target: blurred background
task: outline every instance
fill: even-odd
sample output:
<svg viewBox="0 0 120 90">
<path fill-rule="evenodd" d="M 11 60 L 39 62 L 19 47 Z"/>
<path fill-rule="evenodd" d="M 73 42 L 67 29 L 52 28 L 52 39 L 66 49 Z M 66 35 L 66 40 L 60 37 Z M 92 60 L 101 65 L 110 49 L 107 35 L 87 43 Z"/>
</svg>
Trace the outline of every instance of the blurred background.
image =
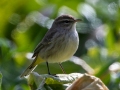
<svg viewBox="0 0 120 90">
<path fill-rule="evenodd" d="M 84 21 L 77 23 L 77 30 L 79 34 L 80 42 L 79 47 L 74 57 L 71 58 L 71 60 L 63 63 L 64 68 L 67 73 L 71 73 L 75 72 L 82 73 L 88 73 L 96 76 L 100 78 L 110 90 L 120 90 L 120 0 L 1 0 L 0 3 L 0 71 L 3 77 L 2 80 L 2 90 L 28 90 L 29 88 L 27 84 L 26 80 L 18 78 L 20 75 L 32 61 L 31 59 L 31 55 L 34 49 L 44 36 L 47 31 L 51 26 L 52 23 L 56 17 L 62 14 L 70 14 L 76 18 L 80 18 Z M 47 72 L 46 64 L 42 63 L 34 70 L 40 74 L 46 74 Z M 58 64 L 50 64 L 51 73 L 63 73 L 58 65 Z"/>
</svg>

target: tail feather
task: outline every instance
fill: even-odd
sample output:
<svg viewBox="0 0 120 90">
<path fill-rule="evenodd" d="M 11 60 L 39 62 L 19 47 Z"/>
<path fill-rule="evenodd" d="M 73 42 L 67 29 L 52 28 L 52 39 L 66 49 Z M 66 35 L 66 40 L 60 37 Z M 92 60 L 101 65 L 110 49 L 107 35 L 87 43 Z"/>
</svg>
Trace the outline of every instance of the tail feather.
<svg viewBox="0 0 120 90">
<path fill-rule="evenodd" d="M 37 57 L 36 57 L 34 61 L 32 63 L 20 76 L 21 78 L 28 75 L 35 69 L 37 65 L 45 61 L 41 59 L 43 58 Z"/>
<path fill-rule="evenodd" d="M 28 75 L 35 69 L 37 65 L 33 67 L 31 67 L 31 64 L 20 76 L 21 78 Z"/>
</svg>

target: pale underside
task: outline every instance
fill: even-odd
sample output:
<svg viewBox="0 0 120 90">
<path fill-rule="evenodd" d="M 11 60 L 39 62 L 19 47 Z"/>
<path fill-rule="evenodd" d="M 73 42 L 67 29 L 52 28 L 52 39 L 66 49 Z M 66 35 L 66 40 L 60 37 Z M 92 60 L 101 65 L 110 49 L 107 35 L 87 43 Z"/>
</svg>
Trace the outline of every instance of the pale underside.
<svg viewBox="0 0 120 90">
<path fill-rule="evenodd" d="M 60 34 L 56 34 L 52 40 L 51 41 L 49 45 L 49 48 L 45 48 L 41 49 L 38 55 L 38 59 L 40 57 L 44 60 L 50 63 L 64 62 L 65 61 L 72 57 L 73 55 L 76 51 L 78 47 L 79 40 L 78 38 L 78 34 L 76 30 L 76 26 L 74 25 L 71 31 L 62 33 L 59 32 L 58 33 Z M 60 38 L 57 39 L 59 41 L 56 41 L 57 36 L 58 37 L 60 36 Z M 63 36 L 65 37 L 61 37 L 61 35 L 63 34 L 67 34 L 65 35 Z M 54 44 L 51 43 L 55 42 L 54 43 Z M 46 47 L 48 47 L 47 45 Z"/>
</svg>

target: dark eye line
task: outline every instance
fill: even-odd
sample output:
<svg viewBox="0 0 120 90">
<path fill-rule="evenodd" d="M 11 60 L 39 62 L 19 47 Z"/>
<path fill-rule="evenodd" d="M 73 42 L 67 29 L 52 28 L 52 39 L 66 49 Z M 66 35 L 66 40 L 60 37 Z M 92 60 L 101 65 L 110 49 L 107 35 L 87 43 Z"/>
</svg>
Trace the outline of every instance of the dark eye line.
<svg viewBox="0 0 120 90">
<path fill-rule="evenodd" d="M 59 25 L 60 23 L 69 24 L 73 22 L 73 20 L 70 20 L 66 19 L 67 20 L 62 20 L 58 21 Z"/>
<path fill-rule="evenodd" d="M 68 23 L 73 22 L 69 20 L 65 20 L 60 22 L 64 23 Z"/>
</svg>

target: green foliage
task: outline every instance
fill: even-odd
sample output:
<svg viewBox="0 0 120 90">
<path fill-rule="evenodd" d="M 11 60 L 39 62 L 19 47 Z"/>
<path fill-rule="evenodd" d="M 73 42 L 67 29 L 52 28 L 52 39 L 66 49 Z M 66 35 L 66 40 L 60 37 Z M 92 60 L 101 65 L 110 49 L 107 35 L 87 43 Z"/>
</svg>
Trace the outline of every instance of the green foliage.
<svg viewBox="0 0 120 90">
<path fill-rule="evenodd" d="M 56 74 L 56 76 L 54 76 L 46 74 L 39 75 L 38 73 L 34 72 L 32 72 L 29 76 L 28 75 L 26 79 L 28 82 L 29 87 L 30 85 L 31 90 L 37 90 L 35 89 L 42 90 L 66 90 L 64 89 L 68 87 L 66 86 L 68 86 L 77 79 L 82 77 L 83 76 L 85 75 L 78 73 L 64 74 Z"/>
<path fill-rule="evenodd" d="M 35 47 L 41 40 L 44 36 L 47 31 L 50 27 L 54 18 L 61 14 L 70 14 L 77 18 L 81 18 L 84 20 L 83 21 L 77 24 L 77 29 L 79 33 L 80 42 L 78 50 L 75 55 L 83 59 L 93 69 L 95 73 L 92 73 L 95 75 L 100 78 L 107 85 L 109 89 L 114 90 L 119 90 L 120 88 L 119 86 L 120 82 L 119 77 L 120 79 L 120 66 L 118 69 L 117 65 L 119 65 L 120 61 L 120 5 L 120 1 L 116 0 L 80 0 L 44 0 L 1 0 L 0 3 L 0 70 L 4 78 L 2 80 L 2 89 L 5 90 L 18 90 L 18 89 L 23 90 L 28 90 L 29 88 L 27 84 L 26 80 L 20 79 L 19 76 L 22 72 L 31 62 L 30 55 L 29 57 L 29 52 L 33 52 L 33 51 Z M 72 62 L 68 61 L 68 62 L 63 63 L 63 65 L 67 73 L 78 72 L 87 73 L 86 69 L 82 68 L 82 64 L 76 64 Z M 46 70 L 45 62 L 37 67 L 35 71 L 39 72 L 41 74 L 47 73 L 47 68 Z M 61 73 L 61 72 L 57 64 L 50 64 L 51 72 L 56 73 Z"/>
<path fill-rule="evenodd" d="M 0 90 L 1 90 L 2 78 L 2 73 L 0 71 Z"/>
</svg>

